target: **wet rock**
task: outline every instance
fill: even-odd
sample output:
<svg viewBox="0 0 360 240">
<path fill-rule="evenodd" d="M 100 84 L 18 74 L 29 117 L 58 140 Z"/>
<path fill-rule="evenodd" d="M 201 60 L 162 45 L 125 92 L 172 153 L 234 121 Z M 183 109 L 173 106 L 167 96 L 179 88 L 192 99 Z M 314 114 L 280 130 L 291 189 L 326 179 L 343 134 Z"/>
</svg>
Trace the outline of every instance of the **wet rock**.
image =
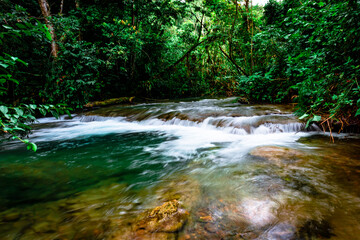
<svg viewBox="0 0 360 240">
<path fill-rule="evenodd" d="M 180 207 L 180 203 L 176 200 L 172 200 L 164 203 L 164 204 L 155 208 L 149 213 L 147 217 L 139 222 L 137 226 L 137 231 L 145 230 L 147 232 L 177 232 L 182 229 L 189 217 L 189 213 L 185 210 Z"/>
<path fill-rule="evenodd" d="M 184 226 L 188 220 L 190 214 L 185 210 L 181 206 L 180 202 L 176 200 L 172 200 L 164 203 L 160 206 L 156 207 L 150 211 L 140 214 L 140 216 L 137 220 L 133 219 L 132 221 L 124 222 L 118 221 L 118 231 L 113 233 L 112 240 L 125 240 L 129 239 L 148 240 L 173 240 L 177 239 L 179 233 L 184 227 Z"/>
<path fill-rule="evenodd" d="M 310 179 L 306 176 L 300 173 L 295 172 L 290 174 L 283 177 L 282 177 L 284 185 L 289 188 L 305 193 L 306 195 L 317 196 L 320 194 L 320 193 L 312 183 Z"/>
<path fill-rule="evenodd" d="M 197 203 L 197 202 L 201 200 L 201 196 L 200 185 L 196 180 L 190 177 L 182 176 L 178 178 L 168 180 L 165 184 L 160 186 L 158 190 L 156 191 L 158 196 L 158 200 L 167 202 L 165 201 L 177 200 L 181 202 L 184 207 L 190 211 Z"/>
<path fill-rule="evenodd" d="M 144 232 L 146 233 L 142 234 L 137 233 L 136 235 L 128 236 L 123 236 L 115 240 L 126 240 L 130 239 L 137 240 L 176 240 L 177 238 L 177 234 L 173 233 L 165 233 L 161 232 L 157 233 L 151 233 L 151 234 Z"/>
<path fill-rule="evenodd" d="M 106 239 L 108 239 L 108 235 L 109 231 L 110 221 L 83 221 L 85 222 L 78 223 L 78 225 L 75 233 L 73 238 L 71 239 L 77 240 Z"/>
<path fill-rule="evenodd" d="M 32 226 L 32 229 L 37 233 L 48 233 L 55 232 L 57 230 L 57 226 L 54 223 L 50 222 L 38 222 Z"/>
<path fill-rule="evenodd" d="M 289 164 L 296 163 L 296 162 L 305 158 L 305 154 L 302 152 L 298 150 L 284 147 L 272 146 L 262 146 L 264 147 L 259 147 L 252 150 L 250 153 L 253 156 L 259 157 L 267 159 L 276 165 L 280 167 L 282 167 Z"/>
<path fill-rule="evenodd" d="M 217 232 L 217 228 L 214 224 L 210 223 L 206 223 L 204 227 L 206 231 L 210 232 L 211 233 L 215 233 Z"/>
<path fill-rule="evenodd" d="M 132 102 L 135 97 L 120 97 L 122 98 L 117 98 L 109 99 L 102 101 L 98 101 L 87 103 L 87 104 L 83 106 L 89 108 L 96 107 L 105 106 L 117 104 L 132 103 Z"/>
<path fill-rule="evenodd" d="M 16 211 L 17 212 L 9 212 L 4 215 L 1 217 L 2 221 L 9 222 L 15 221 L 19 219 L 21 217 L 21 213 Z"/>
<path fill-rule="evenodd" d="M 158 116 L 158 118 L 164 120 L 164 121 L 168 121 L 175 118 L 182 120 L 189 120 L 189 116 L 188 116 L 185 114 L 177 112 L 167 112 L 169 113 L 165 113 Z"/>
<path fill-rule="evenodd" d="M 241 104 L 250 104 L 249 100 L 247 98 L 243 97 L 239 97 L 238 99 L 237 97 L 237 102 Z"/>
<path fill-rule="evenodd" d="M 242 212 L 242 214 L 246 219 L 252 226 L 260 227 L 265 226 L 272 224 L 276 221 L 276 216 L 275 214 L 278 208 L 278 204 L 276 202 L 269 198 L 270 199 L 261 199 L 261 200 L 249 198 L 248 199 L 244 199 L 241 204 Z"/>
<path fill-rule="evenodd" d="M 186 233 L 190 234 L 192 239 L 242 239 L 239 234 L 248 231 L 249 224 L 244 214 L 244 209 L 239 206 L 239 202 L 234 203 L 234 202 L 222 199 L 216 198 L 211 198 L 203 197 L 201 205 L 207 207 L 200 207 L 195 209 L 194 214 L 194 220 L 193 225 L 190 221 L 185 229 Z"/>
<path fill-rule="evenodd" d="M 281 223 L 274 226 L 264 234 L 261 237 L 265 239 L 269 239 L 286 240 L 292 240 L 296 239 L 296 230 L 295 226 L 292 225 L 287 223 Z"/>
</svg>

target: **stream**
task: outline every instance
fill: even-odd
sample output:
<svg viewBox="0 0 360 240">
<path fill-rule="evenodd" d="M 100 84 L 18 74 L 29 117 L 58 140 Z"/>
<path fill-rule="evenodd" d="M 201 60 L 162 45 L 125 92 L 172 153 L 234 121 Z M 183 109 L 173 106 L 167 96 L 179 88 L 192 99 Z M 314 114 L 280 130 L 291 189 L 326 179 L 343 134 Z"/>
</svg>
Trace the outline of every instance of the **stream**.
<svg viewBox="0 0 360 240">
<path fill-rule="evenodd" d="M 35 124 L 30 139 L 38 145 L 38 151 L 34 154 L 19 142 L 8 142 L 0 144 L 0 240 L 81 240 L 104 239 L 109 240 L 132 239 L 207 239 L 360 239 L 360 136 L 355 134 L 334 134 L 335 142 L 331 142 L 329 134 L 322 132 L 315 124 L 305 130 L 305 124 L 292 114 L 292 107 L 288 105 L 246 105 L 237 103 L 235 98 L 225 98 L 110 106 L 75 115 L 71 119 L 64 116 L 59 120 L 44 118 Z"/>
</svg>

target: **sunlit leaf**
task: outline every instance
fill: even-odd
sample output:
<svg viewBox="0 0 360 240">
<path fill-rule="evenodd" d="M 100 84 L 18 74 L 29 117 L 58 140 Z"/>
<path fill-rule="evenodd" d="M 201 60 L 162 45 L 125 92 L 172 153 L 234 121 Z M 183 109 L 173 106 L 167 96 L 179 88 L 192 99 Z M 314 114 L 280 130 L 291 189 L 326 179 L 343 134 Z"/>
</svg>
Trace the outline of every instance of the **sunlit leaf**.
<svg viewBox="0 0 360 240">
<path fill-rule="evenodd" d="M 356 113 L 355 116 L 355 117 L 360 115 L 360 108 L 359 108 Z"/>
<path fill-rule="evenodd" d="M 14 109 L 19 116 L 23 116 L 24 111 L 20 108 L 16 108 Z"/>
<path fill-rule="evenodd" d="M 5 116 L 8 112 L 8 108 L 5 106 L 0 106 L 0 110 Z"/>
<path fill-rule="evenodd" d="M 317 115 L 314 115 L 313 119 L 311 120 L 317 122 L 321 120 L 321 116 Z"/>
<path fill-rule="evenodd" d="M 307 118 L 309 115 L 310 114 L 305 114 L 307 113 L 304 114 L 300 117 L 299 118 L 300 120 L 303 119 Z"/>
</svg>

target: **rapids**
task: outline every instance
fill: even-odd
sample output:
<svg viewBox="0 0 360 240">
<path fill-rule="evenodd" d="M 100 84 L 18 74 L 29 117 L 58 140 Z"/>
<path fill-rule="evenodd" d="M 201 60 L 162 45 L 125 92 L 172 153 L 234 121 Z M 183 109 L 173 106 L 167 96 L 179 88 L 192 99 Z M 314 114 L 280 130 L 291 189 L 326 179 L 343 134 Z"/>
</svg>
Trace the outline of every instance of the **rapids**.
<svg viewBox="0 0 360 240">
<path fill-rule="evenodd" d="M 353 134 L 335 134 L 335 143 L 330 142 L 329 134 L 322 132 L 315 124 L 305 130 L 305 124 L 292 114 L 292 106 L 278 105 L 241 105 L 232 98 L 111 106 L 76 115 L 71 119 L 64 116 L 59 120 L 44 118 L 34 125 L 30 139 L 38 145 L 38 151 L 34 153 L 26 150 L 23 144 L 16 142 L 8 142 L 0 144 L 0 239 L 8 240 L 47 239 L 208 239 L 360 239 L 360 136 Z M 170 206 L 169 203 L 180 204 L 184 219 L 172 230 L 150 226 L 146 219 L 162 206 Z"/>
</svg>

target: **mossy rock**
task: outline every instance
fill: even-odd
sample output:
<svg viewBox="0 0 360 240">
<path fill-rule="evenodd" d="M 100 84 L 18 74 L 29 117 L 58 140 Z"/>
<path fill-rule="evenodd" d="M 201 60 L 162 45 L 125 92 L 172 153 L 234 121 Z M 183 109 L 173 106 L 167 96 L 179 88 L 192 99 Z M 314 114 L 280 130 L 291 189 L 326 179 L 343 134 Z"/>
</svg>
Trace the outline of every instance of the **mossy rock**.
<svg viewBox="0 0 360 240">
<path fill-rule="evenodd" d="M 132 103 L 132 102 L 135 97 L 123 97 L 119 98 L 115 98 L 109 99 L 102 101 L 98 101 L 87 103 L 87 104 L 83 106 L 89 108 L 95 107 L 106 106 L 117 104 Z"/>
<path fill-rule="evenodd" d="M 164 232 L 171 233 L 180 231 L 183 228 L 189 217 L 189 213 L 187 211 L 180 207 L 180 202 L 177 200 L 172 200 L 165 203 L 155 208 L 149 212 L 147 216 L 138 223 L 136 229 L 138 231 L 144 230 L 149 233 L 158 232 Z"/>
<path fill-rule="evenodd" d="M 15 212 L 10 212 L 6 213 L 0 217 L 1 220 L 5 222 L 10 222 L 18 220 L 21 216 L 21 213 L 17 211 L 13 211 Z"/>
</svg>

